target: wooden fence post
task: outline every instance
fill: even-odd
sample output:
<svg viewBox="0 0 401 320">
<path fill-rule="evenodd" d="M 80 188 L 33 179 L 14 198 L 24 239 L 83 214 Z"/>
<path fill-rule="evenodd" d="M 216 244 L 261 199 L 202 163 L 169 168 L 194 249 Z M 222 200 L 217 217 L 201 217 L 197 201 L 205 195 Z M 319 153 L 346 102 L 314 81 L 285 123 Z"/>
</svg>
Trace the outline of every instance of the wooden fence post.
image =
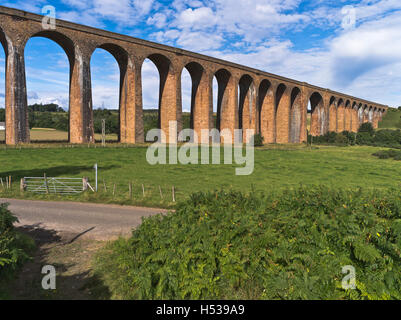
<svg viewBox="0 0 401 320">
<path fill-rule="evenodd" d="M 26 187 L 25 183 L 25 179 L 23 178 L 21 178 L 20 185 L 20 191 L 23 192 L 24 192 Z"/>
<path fill-rule="evenodd" d="M 83 191 L 87 191 L 88 187 L 88 179 L 89 178 L 85 177 L 83 179 Z"/>
</svg>

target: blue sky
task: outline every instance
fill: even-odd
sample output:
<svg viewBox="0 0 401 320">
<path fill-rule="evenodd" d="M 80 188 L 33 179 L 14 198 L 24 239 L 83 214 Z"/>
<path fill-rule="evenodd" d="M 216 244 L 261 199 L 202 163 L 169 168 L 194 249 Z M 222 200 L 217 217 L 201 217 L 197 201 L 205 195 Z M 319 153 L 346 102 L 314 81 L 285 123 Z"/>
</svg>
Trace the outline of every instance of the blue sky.
<svg viewBox="0 0 401 320">
<path fill-rule="evenodd" d="M 58 18 L 137 37 L 221 58 L 313 84 L 393 106 L 401 105 L 401 0 L 308 1 L 294 0 L 138 0 L 69 0 L 47 1 L 40 0 L 22 1 L 5 0 L 0 4 L 40 14 L 45 5 L 54 5 Z M 68 63 L 66 55 L 58 45 L 46 39 L 36 38 L 29 41 L 25 52 L 29 103 L 42 102 L 55 102 L 66 108 L 68 104 Z M 94 54 L 91 62 L 94 106 L 117 109 L 118 105 L 118 66 L 113 57 L 99 48 Z M 148 62 L 143 67 L 144 108 L 155 108 L 157 104 L 158 73 L 152 63 Z M 182 78 L 183 90 L 183 110 L 189 110 L 190 83 L 189 76 L 185 71 Z M 0 107 L 4 106 L 4 53 L 0 48 Z M 350 23 L 355 15 L 355 24 Z"/>
</svg>

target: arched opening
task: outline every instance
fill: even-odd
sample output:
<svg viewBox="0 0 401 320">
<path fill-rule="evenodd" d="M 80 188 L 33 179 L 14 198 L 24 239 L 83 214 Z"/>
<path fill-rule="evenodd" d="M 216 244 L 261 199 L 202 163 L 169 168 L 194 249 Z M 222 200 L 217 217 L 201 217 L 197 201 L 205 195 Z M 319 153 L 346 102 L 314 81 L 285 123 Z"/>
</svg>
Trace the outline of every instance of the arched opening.
<svg viewBox="0 0 401 320">
<path fill-rule="evenodd" d="M 160 76 L 159 71 L 155 63 L 151 59 L 146 59 L 143 63 L 141 68 L 142 86 L 143 112 L 143 116 L 144 136 L 146 140 L 148 132 L 153 129 L 160 129 L 160 120 L 159 115 L 160 101 L 160 92 L 162 89 L 160 86 Z M 159 95 L 154 93 L 159 92 Z"/>
<path fill-rule="evenodd" d="M 344 131 L 352 132 L 352 112 L 351 105 L 349 100 L 346 100 L 344 106 L 345 104 L 345 124 Z"/>
<path fill-rule="evenodd" d="M 330 98 L 329 113 L 329 131 L 332 132 L 337 132 L 337 106 L 339 105 L 337 102 L 335 97 L 334 96 Z"/>
<path fill-rule="evenodd" d="M 345 107 L 344 102 L 341 98 L 341 105 L 339 100 L 339 102 L 337 110 L 337 132 L 343 132 L 345 129 Z"/>
<path fill-rule="evenodd" d="M 35 34 L 27 43 L 24 51 L 25 59 L 26 81 L 28 105 L 29 126 L 31 130 L 31 142 L 45 141 L 52 142 L 69 141 L 70 133 L 70 81 L 75 58 L 74 55 L 74 46 L 71 40 L 65 36 L 57 32 L 51 31 L 45 31 Z"/>
<path fill-rule="evenodd" d="M 247 130 L 255 130 L 256 126 L 256 91 L 254 83 L 252 77 L 248 75 L 245 75 L 240 78 L 239 85 L 239 103 L 238 107 L 239 117 L 239 129 L 243 129 L 243 142 L 248 142 L 251 137 L 247 135 Z"/>
<path fill-rule="evenodd" d="M 183 129 L 189 128 L 194 129 L 194 113 L 193 115 L 194 108 L 194 104 L 195 100 L 192 95 L 192 88 L 194 84 L 194 80 L 191 75 L 187 67 L 184 67 L 181 74 L 181 79 L 182 101 L 182 113 Z M 199 85 L 199 81 L 195 86 L 198 87 Z"/>
<path fill-rule="evenodd" d="M 325 114 L 323 98 L 321 94 L 317 92 L 314 92 L 311 96 L 309 100 L 310 100 L 311 115 L 310 134 L 313 136 L 317 136 L 324 135 L 325 133 L 326 114 Z"/>
<path fill-rule="evenodd" d="M 287 86 L 283 84 L 280 84 L 277 89 L 276 94 L 275 104 L 276 116 L 276 143 L 284 144 L 289 142 L 289 133 L 290 111 L 290 95 L 287 91 Z"/>
<path fill-rule="evenodd" d="M 218 130 L 220 129 L 218 123 L 218 118 L 220 118 L 220 115 L 218 109 L 218 95 L 219 86 L 218 81 L 216 76 L 214 74 L 212 82 L 212 98 L 213 112 L 213 116 L 212 129 L 216 129 Z"/>
<path fill-rule="evenodd" d="M 1 29 L 0 30 L 0 43 L 2 48 L 0 50 L 0 144 L 5 143 L 5 77 L 6 61 L 7 43 L 5 35 Z"/>
<path fill-rule="evenodd" d="M 236 118 L 235 114 L 237 110 L 230 110 L 230 106 L 234 105 L 232 100 L 234 96 L 230 92 L 235 89 L 233 82 L 234 82 L 230 72 L 225 69 L 219 69 L 215 74 L 218 90 L 217 96 L 216 119 L 216 127 L 222 135 L 223 130 L 227 129 L 231 131 L 231 140 L 235 139 L 233 130 L 237 127 Z M 223 136 L 222 141 L 223 143 Z"/>
<path fill-rule="evenodd" d="M 377 107 L 374 107 L 373 114 L 373 125 L 374 129 L 378 129 L 378 111 Z"/>
<path fill-rule="evenodd" d="M 355 133 L 358 131 L 359 127 L 359 113 L 358 115 L 359 110 L 358 106 L 356 102 L 353 102 L 352 105 L 352 129 L 351 131 Z"/>
<path fill-rule="evenodd" d="M 183 129 L 189 128 L 194 129 L 198 137 L 198 142 L 202 137 L 202 129 L 209 130 L 213 125 L 213 111 L 210 106 L 209 95 L 210 85 L 205 77 L 204 68 L 199 64 L 195 62 L 191 62 L 186 65 L 183 70 L 181 75 L 182 89 L 183 113 Z M 207 143 L 210 140 L 205 136 L 203 143 Z"/>
<path fill-rule="evenodd" d="M 259 127 L 260 133 L 264 139 L 264 142 L 270 144 L 275 142 L 275 105 L 273 88 L 271 82 L 265 79 L 261 83 L 259 87 L 259 95 L 258 93 L 259 101 Z"/>
<path fill-rule="evenodd" d="M 301 141 L 302 119 L 302 108 L 301 91 L 298 87 L 294 87 L 291 93 L 291 113 L 290 136 L 290 142 L 293 143 L 300 143 Z"/>
<path fill-rule="evenodd" d="M 358 121 L 359 119 L 358 126 L 358 131 L 360 126 L 364 121 L 364 110 L 362 105 L 361 102 L 358 106 Z"/>
<path fill-rule="evenodd" d="M 369 109 L 368 105 L 365 104 L 363 108 L 363 123 L 369 122 Z"/>
<path fill-rule="evenodd" d="M 368 119 L 368 121 L 373 124 L 373 108 L 371 105 L 369 108 Z"/>
<path fill-rule="evenodd" d="M 103 125 L 103 120 L 105 125 L 104 129 L 106 134 L 105 139 L 111 142 L 120 141 L 121 137 L 120 128 L 120 111 L 123 109 L 121 96 L 124 77 L 127 67 L 127 62 L 128 58 L 123 49 L 111 44 L 105 44 L 96 49 L 92 54 L 90 63 L 91 73 L 92 92 L 93 118 L 95 137 L 98 141 L 102 139 Z"/>
<path fill-rule="evenodd" d="M 157 113 L 157 128 L 162 130 L 163 134 L 160 141 L 170 143 L 177 143 L 178 132 L 182 131 L 182 114 L 181 91 L 181 81 L 179 81 L 179 75 L 171 66 L 171 61 L 166 56 L 159 54 L 152 54 L 147 58 L 157 67 L 159 82 L 159 93 Z M 149 86 L 142 92 L 146 92 L 143 96 L 144 105 L 156 102 L 150 96 L 155 96 L 154 92 L 156 91 L 155 84 L 157 81 L 150 82 L 144 75 L 146 70 L 145 69 L 142 75 L 144 81 L 141 83 Z M 142 67 L 143 70 L 148 62 L 145 60 Z M 153 108 L 152 117 L 155 117 L 155 112 Z M 149 102 L 144 99 L 149 98 Z"/>
</svg>

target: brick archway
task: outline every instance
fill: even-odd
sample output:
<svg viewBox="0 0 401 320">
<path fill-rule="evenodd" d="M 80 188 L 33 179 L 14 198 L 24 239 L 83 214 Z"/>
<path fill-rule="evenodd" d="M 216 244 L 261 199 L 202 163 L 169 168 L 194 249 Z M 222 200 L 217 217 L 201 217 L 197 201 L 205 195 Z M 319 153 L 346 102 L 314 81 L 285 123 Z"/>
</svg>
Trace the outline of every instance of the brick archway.
<svg viewBox="0 0 401 320">
<path fill-rule="evenodd" d="M 310 97 L 311 109 L 311 127 L 310 134 L 313 136 L 319 136 L 325 134 L 325 130 L 324 130 L 326 118 L 323 96 L 319 93 L 318 92 L 314 92 Z"/>
<path fill-rule="evenodd" d="M 300 143 L 302 135 L 301 131 L 302 129 L 302 112 L 303 114 L 302 93 L 298 87 L 294 87 L 291 93 L 291 111 L 290 115 L 291 119 L 290 126 L 290 143 Z"/>
</svg>

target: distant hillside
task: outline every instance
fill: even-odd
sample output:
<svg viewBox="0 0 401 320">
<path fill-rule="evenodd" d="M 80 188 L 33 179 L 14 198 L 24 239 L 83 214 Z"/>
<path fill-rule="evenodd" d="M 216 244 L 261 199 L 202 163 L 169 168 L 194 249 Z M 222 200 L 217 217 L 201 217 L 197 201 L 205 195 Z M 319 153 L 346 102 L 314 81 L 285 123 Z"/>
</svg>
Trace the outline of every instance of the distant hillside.
<svg viewBox="0 0 401 320">
<path fill-rule="evenodd" d="M 393 108 L 389 108 L 387 113 L 383 118 L 383 119 L 379 124 L 379 129 L 401 129 L 401 110 L 400 110 Z"/>
</svg>

